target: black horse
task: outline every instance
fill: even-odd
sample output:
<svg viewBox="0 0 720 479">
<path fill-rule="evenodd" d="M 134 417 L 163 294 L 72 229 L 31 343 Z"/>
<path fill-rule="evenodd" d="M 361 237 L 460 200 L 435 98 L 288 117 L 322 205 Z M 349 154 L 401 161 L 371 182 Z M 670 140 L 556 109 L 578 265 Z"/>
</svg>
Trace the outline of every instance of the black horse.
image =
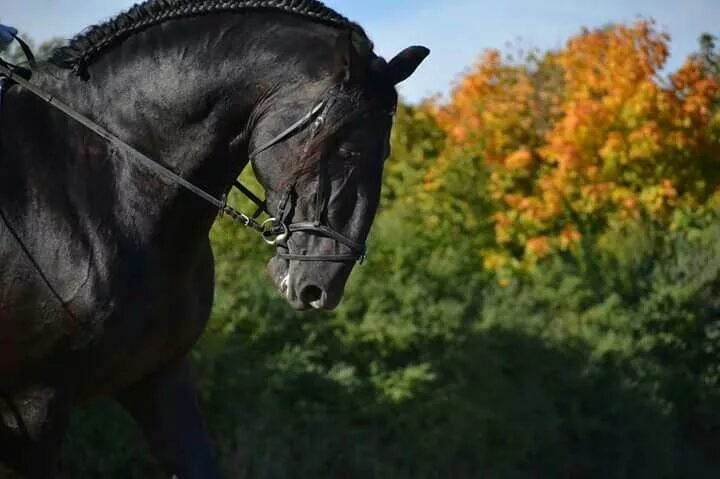
<svg viewBox="0 0 720 479">
<path fill-rule="evenodd" d="M 63 101 L 145 155 L 152 158 L 216 198 L 222 198 L 249 161 L 267 194 L 267 208 L 276 216 L 277 254 L 269 263 L 270 274 L 293 308 L 331 309 L 338 304 L 355 260 L 360 258 L 378 204 L 383 163 L 388 153 L 392 116 L 397 100 L 394 85 L 410 76 L 429 52 L 424 47 L 409 47 L 388 63 L 376 55 L 363 29 L 318 2 L 311 0 L 151 0 L 77 37 L 32 72 L 31 84 Z M 72 407 L 101 395 L 115 396 L 137 421 L 168 473 L 183 478 L 211 478 L 219 476 L 186 366 L 187 353 L 202 332 L 210 314 L 213 295 L 213 260 L 208 233 L 217 215 L 216 208 L 138 162 L 131 152 L 103 139 L 18 84 L 6 92 L 0 123 L 0 461 L 28 478 L 54 477 L 57 456 Z"/>
</svg>

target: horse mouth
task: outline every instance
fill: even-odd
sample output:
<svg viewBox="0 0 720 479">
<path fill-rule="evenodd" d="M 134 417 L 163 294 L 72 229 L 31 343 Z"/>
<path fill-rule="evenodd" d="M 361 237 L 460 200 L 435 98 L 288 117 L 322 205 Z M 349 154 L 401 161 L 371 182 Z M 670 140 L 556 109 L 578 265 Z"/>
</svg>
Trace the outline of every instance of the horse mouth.
<svg viewBox="0 0 720 479">
<path fill-rule="evenodd" d="M 289 261 L 283 260 L 274 255 L 267 264 L 267 270 L 273 282 L 282 296 L 287 299 L 290 291 L 290 266 Z"/>
<path fill-rule="evenodd" d="M 295 289 L 293 286 L 290 262 L 276 256 L 270 259 L 267 269 L 280 294 L 294 310 L 302 311 L 314 308 L 313 305 L 304 303 L 299 299 Z"/>
<path fill-rule="evenodd" d="M 288 272 L 281 281 L 279 285 L 279 288 L 282 295 L 286 297 L 289 289 L 289 283 L 290 275 Z"/>
</svg>

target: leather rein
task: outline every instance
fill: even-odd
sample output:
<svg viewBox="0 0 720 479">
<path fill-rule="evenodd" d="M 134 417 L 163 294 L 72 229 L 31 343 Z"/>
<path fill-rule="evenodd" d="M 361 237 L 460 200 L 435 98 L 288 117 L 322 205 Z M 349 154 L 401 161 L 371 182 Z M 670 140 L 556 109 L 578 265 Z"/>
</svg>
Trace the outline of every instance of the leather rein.
<svg viewBox="0 0 720 479">
<path fill-rule="evenodd" d="M 185 189 L 218 209 L 220 215 L 226 215 L 234 221 L 259 232 L 267 244 L 286 247 L 289 253 L 277 253 L 278 257 L 291 261 L 341 262 L 362 263 L 366 257 L 366 245 L 355 241 L 334 229 L 327 223 L 327 211 L 329 200 L 327 189 L 327 172 L 321 167 L 318 176 L 318 187 L 315 197 L 315 215 L 312 221 L 291 222 L 297 195 L 295 191 L 296 182 L 287 187 L 279 203 L 277 214 L 272 216 L 265 201 L 261 200 L 238 180 L 234 181 L 230 188 L 236 188 L 259 208 L 253 215 L 248 215 L 237 210 L 227 204 L 227 194 L 218 198 L 182 177 L 136 149 L 56 97 L 41 90 L 15 71 L 19 68 L 0 59 L 0 105 L 2 105 L 2 94 L 6 82 L 17 83 L 48 104 L 84 126 L 110 144 L 131 154 L 130 158 L 172 183 Z M 327 114 L 337 97 L 337 90 L 342 87 L 336 86 L 305 115 L 286 129 L 256 149 L 249 155 L 250 159 L 310 128 L 310 133 L 303 153 L 307 154 L 309 146 L 324 124 Z M 291 254 L 288 243 L 292 234 L 299 232 L 306 233 L 331 239 L 347 248 L 350 253 L 319 255 Z M 257 221 L 262 212 L 271 217 L 263 222 Z"/>
</svg>

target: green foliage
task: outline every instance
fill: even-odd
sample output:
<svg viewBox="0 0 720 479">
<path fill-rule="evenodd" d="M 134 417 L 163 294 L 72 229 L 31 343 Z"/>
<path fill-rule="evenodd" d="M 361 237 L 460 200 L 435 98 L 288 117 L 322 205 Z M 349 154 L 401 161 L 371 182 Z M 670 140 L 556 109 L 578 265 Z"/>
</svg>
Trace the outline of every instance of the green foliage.
<svg viewBox="0 0 720 479">
<path fill-rule="evenodd" d="M 392 133 L 392 160 L 386 163 L 381 205 L 385 208 L 394 205 L 396 201 L 412 201 L 419 188 L 423 186 L 423 178 L 435 159 L 443 149 L 445 140 L 444 134 L 438 126 L 426 108 L 400 104 L 397 110 L 395 122 Z"/>
</svg>

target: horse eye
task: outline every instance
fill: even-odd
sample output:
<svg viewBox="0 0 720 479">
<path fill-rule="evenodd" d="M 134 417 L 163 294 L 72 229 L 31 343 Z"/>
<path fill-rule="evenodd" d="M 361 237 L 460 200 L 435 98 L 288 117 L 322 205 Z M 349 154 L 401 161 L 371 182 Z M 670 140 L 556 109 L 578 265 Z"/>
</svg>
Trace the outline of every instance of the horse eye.
<svg viewBox="0 0 720 479">
<path fill-rule="evenodd" d="M 346 159 L 349 159 L 360 156 L 361 153 L 359 151 L 355 150 L 349 145 L 341 145 L 338 149 L 340 156 Z"/>
</svg>

